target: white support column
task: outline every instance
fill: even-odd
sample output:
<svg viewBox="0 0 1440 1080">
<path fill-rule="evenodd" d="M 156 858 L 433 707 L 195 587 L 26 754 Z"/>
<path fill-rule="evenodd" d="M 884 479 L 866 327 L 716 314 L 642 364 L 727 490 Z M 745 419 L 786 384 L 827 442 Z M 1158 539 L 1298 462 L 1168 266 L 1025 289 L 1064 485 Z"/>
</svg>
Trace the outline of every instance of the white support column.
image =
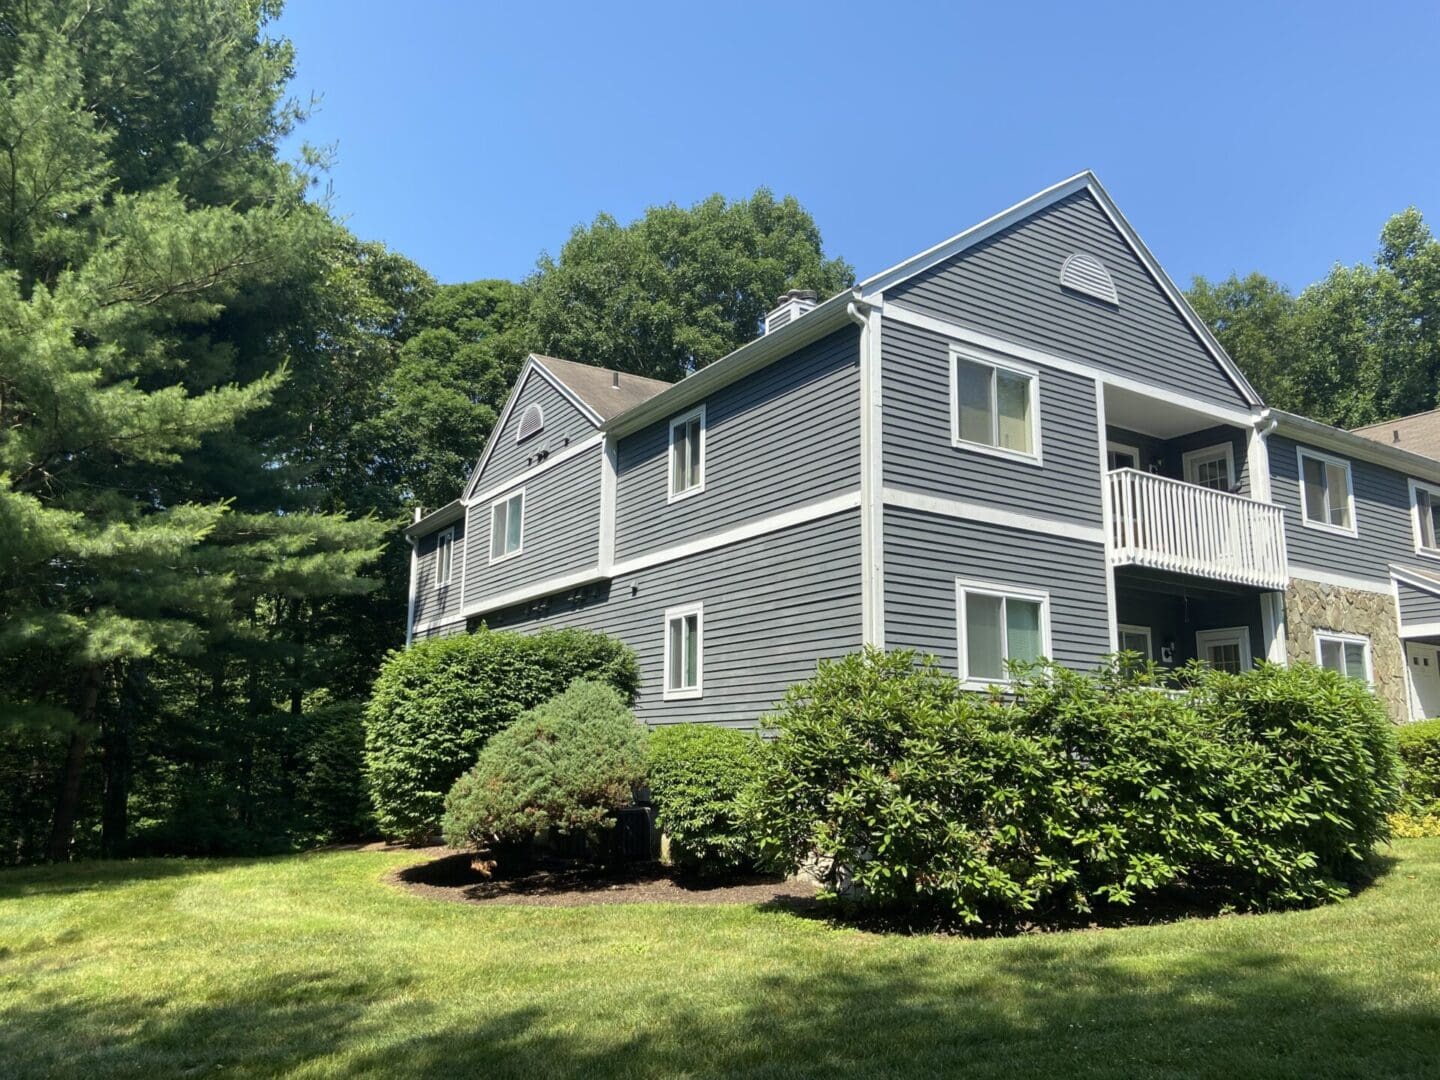
<svg viewBox="0 0 1440 1080">
<path fill-rule="evenodd" d="M 1276 591 L 1267 591 L 1260 595 L 1262 623 L 1262 631 L 1266 640 L 1266 657 L 1270 662 L 1282 665 L 1288 665 L 1288 655 L 1284 601 L 1285 593 Z"/>
<path fill-rule="evenodd" d="M 612 434 L 606 434 L 601 459 L 600 505 L 598 556 L 599 571 L 603 575 L 609 575 L 615 559 L 617 467 L 618 460 L 617 441 Z"/>
<path fill-rule="evenodd" d="M 862 641 L 867 645 L 883 649 L 885 645 L 884 580 L 883 417 L 881 343 L 882 328 L 881 298 L 876 296 L 873 304 L 863 309 L 856 305 L 851 306 L 852 317 L 860 326 L 859 354 L 861 483 L 860 488 L 861 540 Z"/>
<path fill-rule="evenodd" d="M 1108 428 L 1105 403 L 1105 384 L 1098 378 L 1093 382 L 1097 423 L 1099 482 L 1104 542 L 1106 603 L 1110 653 L 1119 650 L 1118 623 L 1115 592 L 1113 507 L 1108 472 Z"/>
<path fill-rule="evenodd" d="M 1262 413 L 1252 426 L 1249 433 L 1247 449 L 1247 468 L 1252 498 L 1261 501 L 1270 501 L 1272 496 L 1268 458 L 1268 436 L 1275 423 L 1266 413 Z"/>
</svg>

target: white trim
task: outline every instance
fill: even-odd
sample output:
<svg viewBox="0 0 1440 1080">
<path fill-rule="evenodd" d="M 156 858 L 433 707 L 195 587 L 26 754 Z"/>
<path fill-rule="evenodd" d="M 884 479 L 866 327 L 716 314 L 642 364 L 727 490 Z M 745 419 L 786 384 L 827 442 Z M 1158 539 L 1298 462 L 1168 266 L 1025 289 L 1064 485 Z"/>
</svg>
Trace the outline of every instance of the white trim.
<svg viewBox="0 0 1440 1080">
<path fill-rule="evenodd" d="M 1287 438 L 1323 448 L 1354 460 L 1360 460 L 1375 464 L 1406 476 L 1415 476 L 1440 485 L 1440 461 L 1389 444 L 1376 441 L 1293 413 L 1271 408 L 1264 411 L 1272 416 L 1280 433 Z"/>
<path fill-rule="evenodd" d="M 505 593 L 495 594 L 472 604 L 460 612 L 459 619 L 465 620 L 491 612 L 601 581 L 608 578 L 597 565 L 573 573 L 515 588 Z"/>
<path fill-rule="evenodd" d="M 1194 312 L 1179 290 L 1155 260 L 1093 173 L 1086 170 L 1046 189 L 957 235 L 863 281 L 859 287 L 866 299 L 871 291 L 886 292 L 897 284 L 931 268 L 1044 208 L 1081 190 L 1089 189 L 1101 210 L 1195 336 L 1202 347 L 1215 361 L 1223 374 L 1252 406 L 1260 407 L 1261 399 L 1203 322 Z"/>
<path fill-rule="evenodd" d="M 937 496 L 886 486 L 883 491 L 885 504 L 949 517 L 980 522 L 1022 531 L 1040 533 L 1096 544 L 1106 544 L 1107 533 L 1103 527 L 1089 526 L 1061 519 L 999 508 L 978 502 Z"/>
<path fill-rule="evenodd" d="M 1273 498 L 1269 458 L 1269 446 L 1268 437 L 1277 422 L 1265 416 L 1251 425 L 1247 442 L 1247 468 L 1249 485 L 1252 497 L 1262 502 L 1271 502 Z"/>
<path fill-rule="evenodd" d="M 663 622 L 662 701 L 700 699 L 703 695 L 704 635 L 703 601 L 665 609 Z M 671 655 L 670 640 L 670 623 L 677 619 L 687 618 L 693 614 L 696 618 L 697 657 L 696 662 L 696 684 L 692 687 L 672 688 L 669 683 Z"/>
<path fill-rule="evenodd" d="M 599 540 L 599 566 L 606 571 L 614 562 L 616 536 L 616 514 L 618 479 L 618 440 L 606 434 L 601 457 Z"/>
<path fill-rule="evenodd" d="M 1423 543 L 1422 521 L 1418 504 L 1418 491 L 1423 488 L 1430 497 L 1440 503 L 1440 486 L 1412 478 L 1407 478 L 1410 506 L 1410 512 L 1415 553 L 1423 558 L 1440 560 L 1440 536 L 1437 536 L 1437 547 L 1426 548 Z"/>
<path fill-rule="evenodd" d="M 1040 372 L 1037 368 L 997 353 L 953 342 L 949 345 L 948 356 L 950 387 L 950 430 L 952 447 L 968 451 L 982 453 L 1043 467 L 1040 412 Z M 989 407 L 994 443 L 984 443 L 962 438 L 959 431 L 960 419 L 958 365 L 961 360 L 993 370 L 989 385 Z M 1027 379 L 1028 411 L 1031 451 L 1023 451 L 999 446 L 999 429 L 998 374 L 1002 370 Z"/>
<path fill-rule="evenodd" d="M 1391 583 L 1387 580 L 1366 578 L 1290 563 L 1287 568 L 1290 578 L 1306 580 L 1321 584 L 1383 594 L 1391 591 Z"/>
<path fill-rule="evenodd" d="M 1238 643 L 1240 666 L 1242 672 L 1250 669 L 1253 665 L 1249 626 L 1219 628 L 1197 631 L 1195 637 L 1197 658 L 1202 662 L 1207 662 L 1205 655 L 1207 647 L 1211 645 L 1228 643 L 1232 641 Z"/>
<path fill-rule="evenodd" d="M 463 502 L 466 507 L 484 504 L 516 486 L 527 483 L 536 477 L 574 458 L 591 449 L 604 443 L 606 437 L 604 433 L 598 432 L 583 440 L 572 444 L 560 451 L 550 455 L 543 461 L 522 472 L 467 498 Z"/>
<path fill-rule="evenodd" d="M 860 404 L 862 599 L 862 641 L 867 645 L 883 649 L 885 645 L 884 586 L 884 521 L 882 359 L 881 337 L 883 321 L 880 309 L 873 307 L 863 313 L 851 306 L 852 319 L 860 323 Z"/>
<path fill-rule="evenodd" d="M 961 685 L 966 689 L 984 689 L 990 686 L 1005 686 L 1013 681 L 1007 673 L 996 679 L 974 678 L 969 675 L 966 634 L 966 604 L 968 595 L 974 594 L 1038 603 L 1040 607 L 1040 624 L 1042 640 L 1042 658 L 1053 657 L 1050 621 L 1050 597 L 1047 591 L 1021 588 L 956 577 L 957 668 Z M 1001 630 L 1002 661 L 1009 663 L 1009 648 L 1002 605 Z"/>
<path fill-rule="evenodd" d="M 707 431 L 706 406 L 703 401 L 697 406 L 671 418 L 668 429 L 666 460 L 667 472 L 667 503 L 672 503 L 699 495 L 705 491 L 706 479 L 706 454 Z M 676 492 L 675 487 L 675 432 L 678 427 L 685 426 L 697 419 L 699 420 L 699 442 L 698 481 L 695 485 Z"/>
<path fill-rule="evenodd" d="M 454 562 L 455 526 L 451 525 L 436 533 L 436 546 L 435 550 L 436 562 L 433 587 L 438 590 L 446 589 L 453 583 Z M 449 546 L 449 563 L 446 576 L 442 581 L 440 576 L 441 562 L 441 541 L 447 541 Z"/>
<path fill-rule="evenodd" d="M 1224 490 L 1232 493 L 1237 485 L 1233 443 L 1227 442 L 1187 451 L 1182 454 L 1182 474 L 1186 482 L 1202 487 L 1194 477 L 1194 466 L 1211 459 L 1219 453 L 1224 456 L 1227 472 L 1227 486 Z"/>
<path fill-rule="evenodd" d="M 1143 635 L 1146 641 L 1145 656 L 1146 660 L 1154 660 L 1152 627 L 1135 624 L 1117 624 L 1117 641 L 1112 651 L 1120 651 L 1119 635 L 1124 633 Z"/>
<path fill-rule="evenodd" d="M 1103 474 L 1116 467 L 1110 465 L 1109 456 L 1111 452 L 1130 454 L 1134 459 L 1133 468 L 1139 470 L 1143 469 L 1141 453 L 1139 447 L 1106 438 L 1103 438 L 1104 452 L 1102 459 L 1102 491 L 1103 489 Z M 1095 389 L 1098 409 L 1103 419 L 1104 412 L 1103 387 L 1097 383 Z M 1100 430 L 1103 437 L 1107 429 L 1103 426 Z"/>
<path fill-rule="evenodd" d="M 527 510 L 526 489 L 522 486 L 518 490 L 510 491 L 491 502 L 488 507 L 489 525 L 488 546 L 489 566 L 518 557 L 523 554 L 525 546 L 525 521 Z M 507 506 L 506 532 L 508 536 L 508 527 L 509 515 L 508 504 L 517 497 L 520 499 L 520 544 L 512 551 L 504 552 L 497 556 L 495 552 L 495 509 L 502 504 Z"/>
<path fill-rule="evenodd" d="M 416 592 L 418 572 L 418 540 L 407 537 L 411 548 L 409 589 L 407 613 L 407 622 L 406 645 L 407 649 L 413 642 L 415 629 Z"/>
<path fill-rule="evenodd" d="M 1321 648 L 1322 642 L 1328 641 L 1342 644 L 1342 666 L 1344 661 L 1343 644 L 1358 644 L 1364 647 L 1363 653 L 1365 676 L 1364 680 L 1367 685 L 1373 685 L 1373 663 L 1372 659 L 1373 645 L 1369 636 L 1332 631 L 1316 628 L 1313 635 L 1313 644 L 1316 667 L 1323 667 Z M 1408 658 L 1404 661 L 1408 665 Z M 1342 675 L 1347 674 L 1341 670 Z"/>
<path fill-rule="evenodd" d="M 1398 636 L 1403 640 L 1436 637 L 1440 637 L 1440 622 L 1427 622 L 1429 623 L 1398 624 L 1399 631 Z"/>
<path fill-rule="evenodd" d="M 1305 527 L 1350 536 L 1358 536 L 1358 521 L 1353 491 L 1353 469 L 1350 461 L 1297 443 L 1296 450 L 1301 524 Z M 1336 526 L 1328 521 L 1316 521 L 1309 518 L 1304 470 L 1304 460 L 1307 456 L 1328 464 L 1344 467 L 1345 472 L 1349 527 Z M 1328 472 L 1326 474 L 1326 495 L 1328 500 L 1333 498 L 1329 490 Z"/>
<path fill-rule="evenodd" d="M 1288 665 L 1284 600 L 1284 593 L 1277 591 L 1263 592 L 1260 597 L 1262 629 L 1266 642 L 1266 657 L 1269 662 L 1284 666 Z"/>
<path fill-rule="evenodd" d="M 944 320 L 890 301 L 885 301 L 882 308 L 885 316 L 946 338 L 1039 365 L 1097 380 L 1101 383 L 1178 406 L 1227 424 L 1244 427 L 1255 423 L 1259 410 L 1252 412 L 1221 405 L 1101 369 L 1087 363 L 1010 341 L 949 320 Z"/>
<path fill-rule="evenodd" d="M 720 532 L 708 534 L 687 542 L 649 552 L 616 562 L 611 568 L 611 576 L 618 577 L 801 524 L 827 517 L 840 512 L 858 508 L 861 503 L 859 489 L 751 521 Z"/>
<path fill-rule="evenodd" d="M 1134 453 L 1136 469 L 1141 466 L 1140 449 L 1108 440 L 1108 425 L 1103 384 L 1096 379 L 1093 383 L 1099 452 L 1099 493 L 1102 515 L 1102 538 L 1105 551 L 1105 577 L 1107 628 L 1110 653 L 1118 650 L 1119 630 L 1115 581 L 1115 532 L 1109 486 L 1109 452 L 1112 445 Z"/>
</svg>

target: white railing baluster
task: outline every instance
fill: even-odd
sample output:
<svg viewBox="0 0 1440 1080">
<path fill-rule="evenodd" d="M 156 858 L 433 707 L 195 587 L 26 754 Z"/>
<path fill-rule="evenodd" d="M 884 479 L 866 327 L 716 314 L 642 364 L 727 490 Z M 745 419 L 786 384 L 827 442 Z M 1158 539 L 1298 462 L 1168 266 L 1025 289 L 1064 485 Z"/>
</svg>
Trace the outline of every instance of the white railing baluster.
<svg viewBox="0 0 1440 1080">
<path fill-rule="evenodd" d="M 1277 505 L 1125 468 L 1109 473 L 1106 496 L 1111 499 L 1113 557 L 1117 565 L 1135 565 L 1273 589 L 1285 588 L 1283 512 Z"/>
</svg>

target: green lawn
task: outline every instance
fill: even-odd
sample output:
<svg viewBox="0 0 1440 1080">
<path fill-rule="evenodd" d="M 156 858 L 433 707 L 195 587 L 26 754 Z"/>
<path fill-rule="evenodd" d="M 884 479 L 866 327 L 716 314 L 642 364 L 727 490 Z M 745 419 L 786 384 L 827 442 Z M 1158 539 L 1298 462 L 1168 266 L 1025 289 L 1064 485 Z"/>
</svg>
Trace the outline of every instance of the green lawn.
<svg viewBox="0 0 1440 1080">
<path fill-rule="evenodd" d="M 413 897 L 379 881 L 407 855 L 346 852 L 258 860 L 154 861 L 0 873 L 0 1076 L 340 1075 L 513 1076 L 920 1076 L 941 1073 L 1002 1077 L 1387 1077 L 1440 1075 L 1440 841 L 1403 841 L 1389 874 L 1359 898 L 1324 910 L 999 940 L 886 937 L 832 927 L 814 919 L 744 907 L 620 906 L 571 909 L 477 907 Z"/>
</svg>

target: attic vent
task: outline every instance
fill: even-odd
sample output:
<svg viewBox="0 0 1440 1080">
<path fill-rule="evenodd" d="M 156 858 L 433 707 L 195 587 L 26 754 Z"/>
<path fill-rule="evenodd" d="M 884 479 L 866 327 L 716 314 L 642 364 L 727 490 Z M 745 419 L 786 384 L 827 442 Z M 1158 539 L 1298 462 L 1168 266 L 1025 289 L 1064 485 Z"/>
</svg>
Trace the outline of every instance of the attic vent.
<svg viewBox="0 0 1440 1080">
<path fill-rule="evenodd" d="M 526 408 L 521 417 L 518 428 L 517 437 L 517 444 L 539 433 L 543 428 L 543 413 L 541 407 L 537 404 L 531 404 Z"/>
<path fill-rule="evenodd" d="M 1092 255 L 1081 253 L 1073 253 L 1064 261 L 1060 274 L 1060 283 L 1063 287 L 1084 295 L 1092 297 L 1113 305 L 1118 305 L 1118 294 L 1113 280 L 1101 261 Z"/>
</svg>

